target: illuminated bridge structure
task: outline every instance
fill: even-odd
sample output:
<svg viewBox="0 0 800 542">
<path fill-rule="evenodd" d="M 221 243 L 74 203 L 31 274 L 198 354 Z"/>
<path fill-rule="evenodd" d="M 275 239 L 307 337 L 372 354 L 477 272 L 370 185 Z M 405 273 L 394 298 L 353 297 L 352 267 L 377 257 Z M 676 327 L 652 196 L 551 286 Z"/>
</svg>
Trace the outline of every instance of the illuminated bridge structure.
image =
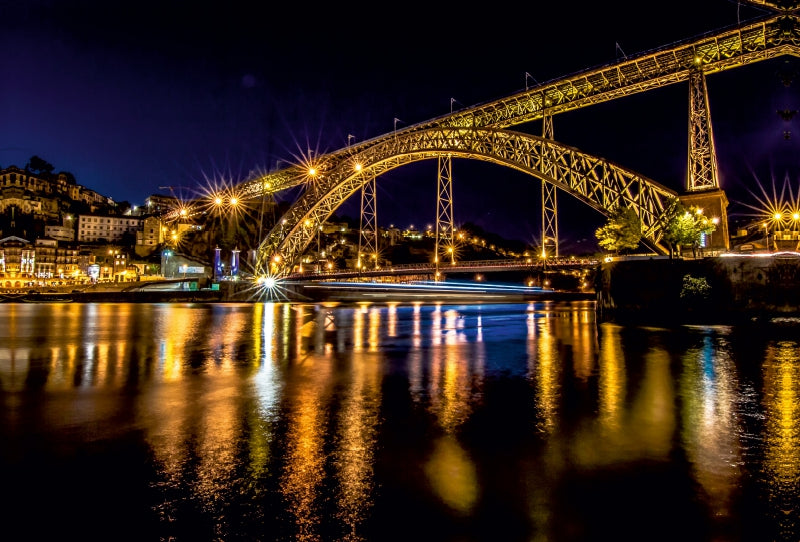
<svg viewBox="0 0 800 542">
<path fill-rule="evenodd" d="M 616 206 L 632 207 L 641 219 L 644 245 L 660 254 L 667 252 L 661 241 L 666 212 L 676 200 L 706 209 L 721 219 L 714 236 L 715 248 L 728 248 L 727 199 L 719 185 L 706 86 L 707 75 L 786 55 L 800 57 L 800 21 L 798 0 L 748 0 L 754 4 L 772 9 L 763 16 L 732 28 L 694 38 L 597 68 L 547 82 L 496 100 L 469 107 L 337 150 L 328 154 L 307 157 L 307 162 L 272 172 L 241 184 L 247 198 L 263 198 L 302 184 L 303 191 L 258 247 L 255 273 L 281 277 L 292 273 L 322 224 L 342 203 L 360 190 L 367 193 L 381 174 L 420 160 L 439 160 L 439 195 L 437 219 L 437 252 L 440 239 L 447 241 L 452 234 L 452 201 L 449 197 L 451 158 L 487 161 L 523 172 L 542 181 L 544 199 L 553 186 L 607 216 Z M 554 115 L 683 82 L 689 83 L 688 171 L 684 195 L 638 173 L 548 137 L 548 129 Z M 518 125 L 543 120 L 542 138 L 512 130 Z"/>
<path fill-rule="evenodd" d="M 556 271 L 577 271 L 594 269 L 601 262 L 593 258 L 561 257 L 563 258 L 531 258 L 496 260 L 468 261 L 456 261 L 452 263 L 423 263 L 395 265 L 378 268 L 365 268 L 358 270 L 343 269 L 317 272 L 310 270 L 306 272 L 296 272 L 288 274 L 286 278 L 291 280 L 306 279 L 315 280 L 356 279 L 378 277 L 397 277 L 399 281 L 408 276 L 427 276 L 435 280 L 440 272 L 444 275 L 451 274 L 471 273 L 480 274 L 498 272 L 528 271 L 540 273 L 547 270 Z"/>
</svg>

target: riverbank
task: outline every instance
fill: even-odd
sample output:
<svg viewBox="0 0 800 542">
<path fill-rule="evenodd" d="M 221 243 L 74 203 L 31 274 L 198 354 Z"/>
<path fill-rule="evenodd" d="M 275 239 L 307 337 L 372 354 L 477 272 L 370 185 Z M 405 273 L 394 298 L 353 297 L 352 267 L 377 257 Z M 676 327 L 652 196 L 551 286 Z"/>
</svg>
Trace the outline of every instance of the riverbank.
<svg viewBox="0 0 800 542">
<path fill-rule="evenodd" d="M 660 259 L 644 258 L 602 263 L 596 277 L 597 311 L 602 320 L 680 323 L 733 323 L 800 318 L 800 253 L 780 252 L 750 255 L 728 254 L 710 258 L 688 259 Z"/>
</svg>

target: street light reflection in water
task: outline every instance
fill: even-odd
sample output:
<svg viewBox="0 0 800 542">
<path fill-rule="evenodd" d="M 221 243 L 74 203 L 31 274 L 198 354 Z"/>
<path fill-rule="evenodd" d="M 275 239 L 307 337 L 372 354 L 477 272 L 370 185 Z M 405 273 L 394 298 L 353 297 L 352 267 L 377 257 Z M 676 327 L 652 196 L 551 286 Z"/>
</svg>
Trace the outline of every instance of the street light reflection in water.
<svg viewBox="0 0 800 542">
<path fill-rule="evenodd" d="M 592 302 L 471 305 L 419 304 L 0 304 L 5 327 L 0 338 L 0 392 L 3 396 L 1 474 L 10 495 L 7 529 L 24 528 L 31 537 L 80 535 L 82 539 L 301 540 L 573 540 L 605 537 L 652 539 L 797 539 L 800 532 L 798 476 L 800 347 L 787 325 L 758 330 L 726 326 L 651 327 L 597 322 Z M 52 521 L 37 520 L 44 508 Z"/>
</svg>

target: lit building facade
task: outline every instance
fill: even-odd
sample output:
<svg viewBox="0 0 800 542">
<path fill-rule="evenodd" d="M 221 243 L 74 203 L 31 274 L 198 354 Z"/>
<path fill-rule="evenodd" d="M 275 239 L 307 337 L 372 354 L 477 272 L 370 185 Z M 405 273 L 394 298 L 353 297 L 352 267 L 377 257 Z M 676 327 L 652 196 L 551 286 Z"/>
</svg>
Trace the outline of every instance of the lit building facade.
<svg viewBox="0 0 800 542">
<path fill-rule="evenodd" d="M 20 288 L 31 282 L 34 278 L 35 260 L 35 247 L 27 240 L 14 236 L 10 236 L 0 240 L 0 286 L 7 288 Z"/>
<path fill-rule="evenodd" d="M 134 240 L 142 223 L 142 219 L 130 216 L 114 216 L 78 215 L 77 242 L 95 242 L 99 241 L 114 242 L 118 242 L 122 240 L 126 234 L 132 236 Z"/>
</svg>

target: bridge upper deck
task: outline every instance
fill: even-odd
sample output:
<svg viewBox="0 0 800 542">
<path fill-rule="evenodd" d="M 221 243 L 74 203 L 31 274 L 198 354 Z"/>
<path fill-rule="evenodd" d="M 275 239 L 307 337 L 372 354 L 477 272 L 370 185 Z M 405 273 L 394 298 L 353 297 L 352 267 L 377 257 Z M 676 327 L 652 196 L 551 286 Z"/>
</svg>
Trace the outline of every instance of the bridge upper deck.
<svg viewBox="0 0 800 542">
<path fill-rule="evenodd" d="M 438 127 L 469 128 L 507 128 L 539 120 L 545 115 L 554 115 L 688 80 L 691 71 L 699 69 L 710 74 L 785 55 L 800 56 L 800 18 L 794 11 L 797 7 L 783 8 L 766 1 L 752 3 L 774 7 L 777 12 L 740 26 L 728 28 L 664 46 L 633 57 L 549 81 L 499 99 L 492 100 L 363 141 L 316 158 L 317 166 L 325 168 L 325 163 L 336 163 L 357 153 L 411 133 Z M 285 190 L 303 183 L 308 178 L 307 165 L 299 164 L 272 172 L 245 183 L 243 187 L 245 194 L 252 195 Z"/>
</svg>

